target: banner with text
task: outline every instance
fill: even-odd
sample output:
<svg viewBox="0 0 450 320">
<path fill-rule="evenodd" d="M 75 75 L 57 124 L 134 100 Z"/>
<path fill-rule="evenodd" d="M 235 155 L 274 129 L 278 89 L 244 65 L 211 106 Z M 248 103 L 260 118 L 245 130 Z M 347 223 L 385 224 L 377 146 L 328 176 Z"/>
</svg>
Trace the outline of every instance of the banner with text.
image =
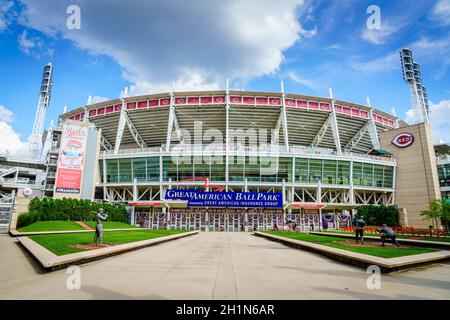
<svg viewBox="0 0 450 320">
<path fill-rule="evenodd" d="M 61 140 L 60 153 L 58 164 L 56 181 L 55 186 L 55 192 L 76 195 L 81 193 L 81 184 L 84 165 L 88 131 L 88 127 L 84 126 L 80 123 L 71 122 L 64 124 L 63 131 Z"/>
<path fill-rule="evenodd" d="M 265 193 L 257 192 L 209 192 L 194 190 L 180 190 L 170 189 L 166 191 L 165 198 L 167 200 L 181 200 L 188 201 L 188 206 L 193 207 L 229 207 L 252 208 L 282 208 L 283 204 L 282 193 L 273 193 L 269 192 Z"/>
</svg>

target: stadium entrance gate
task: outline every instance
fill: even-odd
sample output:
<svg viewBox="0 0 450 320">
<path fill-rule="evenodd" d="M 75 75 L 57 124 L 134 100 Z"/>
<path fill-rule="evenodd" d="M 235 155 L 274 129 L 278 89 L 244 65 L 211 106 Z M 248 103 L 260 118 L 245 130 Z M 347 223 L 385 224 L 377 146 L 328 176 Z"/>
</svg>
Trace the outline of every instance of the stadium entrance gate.
<svg viewBox="0 0 450 320">
<path fill-rule="evenodd" d="M 322 215 L 322 220 L 320 219 L 319 210 L 294 210 L 284 213 L 282 209 L 239 209 L 217 208 L 173 208 L 164 210 L 161 208 L 148 208 L 150 209 L 135 212 L 135 225 L 145 228 L 154 229 L 172 229 L 220 232 L 238 232 L 246 230 L 253 231 L 281 230 L 287 225 L 291 230 L 302 231 L 316 231 L 326 223 L 326 229 L 337 229 L 341 226 L 349 225 L 350 221 L 350 216 L 342 216 L 337 213 L 324 211 Z"/>
</svg>

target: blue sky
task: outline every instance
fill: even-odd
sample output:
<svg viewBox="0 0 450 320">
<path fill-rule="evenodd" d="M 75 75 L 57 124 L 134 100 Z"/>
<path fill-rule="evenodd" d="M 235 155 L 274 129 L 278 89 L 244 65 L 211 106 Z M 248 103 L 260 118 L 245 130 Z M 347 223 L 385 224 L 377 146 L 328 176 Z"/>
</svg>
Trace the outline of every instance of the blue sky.
<svg viewBox="0 0 450 320">
<path fill-rule="evenodd" d="M 421 65 L 424 83 L 427 87 L 432 105 L 435 141 L 450 139 L 450 0 L 422 1 L 391 0 L 379 1 L 283 0 L 279 1 L 233 0 L 228 1 L 202 0 L 188 3 L 182 0 L 159 1 L 75 0 L 0 0 L 0 69 L 3 76 L 0 81 L 0 135 L 5 138 L 0 141 L 0 149 L 18 150 L 24 146 L 31 131 L 37 103 L 41 72 L 44 65 L 50 61 L 54 64 L 54 87 L 52 101 L 46 117 L 46 126 L 60 115 L 66 103 L 70 109 L 86 104 L 89 95 L 93 95 L 95 101 L 118 97 L 125 86 L 129 86 L 131 94 L 178 90 L 225 88 L 226 79 L 230 77 L 232 89 L 279 91 L 282 79 L 288 92 L 322 96 L 328 96 L 328 88 L 332 88 L 336 99 L 365 104 L 365 97 L 370 96 L 373 106 L 388 112 L 394 107 L 399 117 L 411 120 L 409 91 L 402 79 L 398 50 L 405 46 L 412 48 L 417 62 Z M 81 8 L 81 30 L 70 30 L 66 27 L 67 7 L 73 3 Z M 378 5 L 381 11 L 381 29 L 369 30 L 366 25 L 369 5 Z"/>
</svg>

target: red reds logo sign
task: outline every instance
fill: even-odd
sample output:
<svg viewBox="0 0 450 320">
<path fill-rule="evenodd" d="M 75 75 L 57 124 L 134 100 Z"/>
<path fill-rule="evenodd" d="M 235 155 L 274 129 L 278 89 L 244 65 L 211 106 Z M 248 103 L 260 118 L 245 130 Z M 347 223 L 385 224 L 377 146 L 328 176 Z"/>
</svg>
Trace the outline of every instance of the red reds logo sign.
<svg viewBox="0 0 450 320">
<path fill-rule="evenodd" d="M 414 136 L 408 133 L 403 133 L 398 135 L 393 139 L 392 143 L 398 147 L 400 148 L 404 148 L 408 147 L 413 144 L 414 140 Z"/>
</svg>

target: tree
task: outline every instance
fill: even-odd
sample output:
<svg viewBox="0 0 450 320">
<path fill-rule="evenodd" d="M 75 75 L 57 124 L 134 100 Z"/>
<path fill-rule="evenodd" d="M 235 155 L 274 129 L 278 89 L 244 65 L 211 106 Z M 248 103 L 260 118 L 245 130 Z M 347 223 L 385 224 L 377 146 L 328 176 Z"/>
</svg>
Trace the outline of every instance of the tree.
<svg viewBox="0 0 450 320">
<path fill-rule="evenodd" d="M 442 210 L 441 219 L 446 222 L 445 225 L 447 229 L 448 227 L 448 223 L 450 220 L 450 204 L 449 200 L 442 200 L 443 202 Z"/>
<path fill-rule="evenodd" d="M 439 200 L 438 199 L 430 201 L 429 206 L 429 210 L 425 210 L 420 213 L 424 218 L 432 221 L 434 225 L 434 227 L 439 228 L 439 223 L 441 219 L 445 220 L 445 216 L 448 215 L 448 205 L 446 201 L 444 200 Z"/>
</svg>

